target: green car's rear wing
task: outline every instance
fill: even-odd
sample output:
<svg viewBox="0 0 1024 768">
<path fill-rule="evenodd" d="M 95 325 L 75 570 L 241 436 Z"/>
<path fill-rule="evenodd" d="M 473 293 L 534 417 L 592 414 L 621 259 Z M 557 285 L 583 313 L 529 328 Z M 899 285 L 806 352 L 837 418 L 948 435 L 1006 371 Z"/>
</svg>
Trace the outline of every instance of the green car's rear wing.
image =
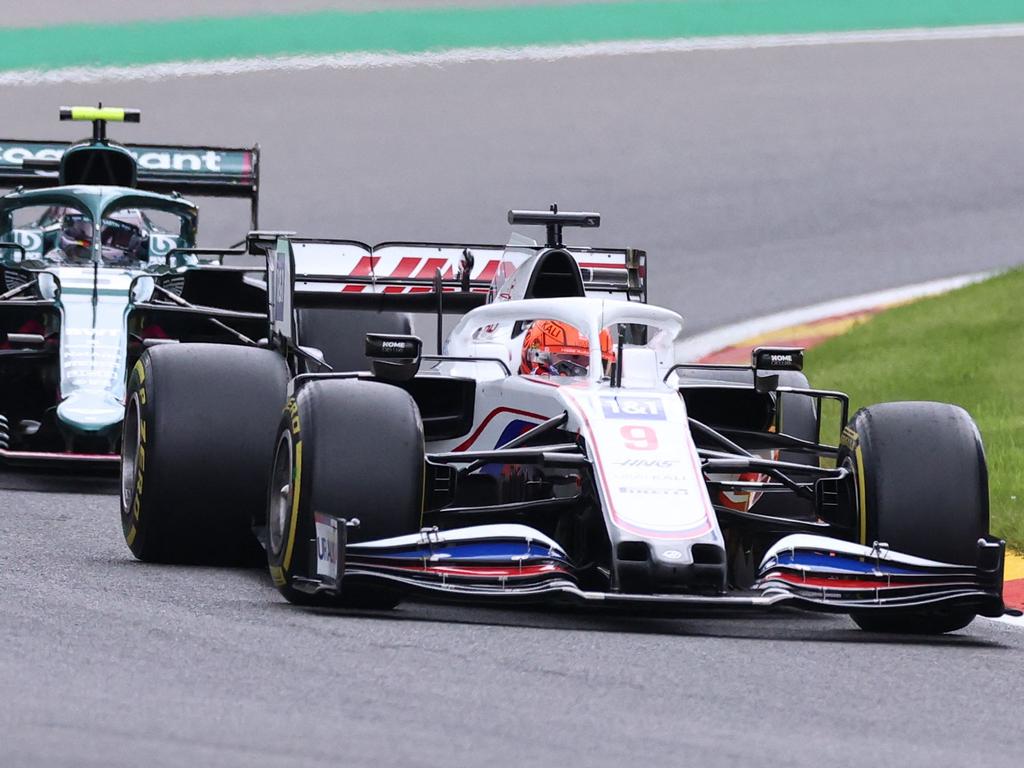
<svg viewBox="0 0 1024 768">
<path fill-rule="evenodd" d="M 253 202 L 254 214 L 258 203 L 260 150 L 258 146 L 250 148 L 198 147 L 171 145 L 129 145 L 125 147 L 136 160 L 138 170 L 137 187 L 160 193 L 177 192 L 186 196 L 247 198 Z M 59 163 L 71 142 L 6 140 L 0 138 L 0 187 L 44 188 L 59 185 Z"/>
<path fill-rule="evenodd" d="M 93 137 L 79 142 L 0 139 L 0 188 L 41 188 L 70 184 L 110 184 L 133 187 L 164 194 L 178 193 L 185 196 L 243 198 L 251 201 L 252 228 L 258 227 L 258 208 L 260 147 L 240 148 L 169 145 L 123 145 L 109 140 L 106 135 L 107 121 L 139 122 L 139 111 L 112 108 L 62 107 L 61 120 L 92 121 Z M 69 161 L 72 154 L 76 155 L 76 162 Z"/>
</svg>

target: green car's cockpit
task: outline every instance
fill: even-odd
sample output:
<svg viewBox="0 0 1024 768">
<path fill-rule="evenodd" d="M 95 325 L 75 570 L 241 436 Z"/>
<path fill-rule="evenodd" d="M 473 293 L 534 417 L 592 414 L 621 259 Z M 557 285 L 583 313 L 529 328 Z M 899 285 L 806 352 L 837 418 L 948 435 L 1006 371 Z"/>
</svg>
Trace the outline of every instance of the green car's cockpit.
<svg viewBox="0 0 1024 768">
<path fill-rule="evenodd" d="M 149 235 L 145 219 L 141 212 L 129 211 L 102 220 L 99 232 L 100 258 L 104 266 L 131 268 L 138 268 L 148 263 L 149 257 L 148 239 Z M 96 238 L 96 229 L 90 219 L 81 214 L 69 213 L 62 216 L 58 246 L 45 255 L 46 260 L 65 265 L 87 265 L 93 262 L 93 245 Z"/>
<path fill-rule="evenodd" d="M 162 262 L 172 249 L 195 247 L 198 212 L 195 205 L 186 200 L 122 187 L 72 186 L 60 188 L 15 192 L 0 198 L 0 242 L 17 243 L 18 249 L 0 249 L 0 257 L 9 262 L 21 260 L 40 261 L 65 266 L 82 266 L 95 263 L 101 266 L 135 269 Z"/>
</svg>

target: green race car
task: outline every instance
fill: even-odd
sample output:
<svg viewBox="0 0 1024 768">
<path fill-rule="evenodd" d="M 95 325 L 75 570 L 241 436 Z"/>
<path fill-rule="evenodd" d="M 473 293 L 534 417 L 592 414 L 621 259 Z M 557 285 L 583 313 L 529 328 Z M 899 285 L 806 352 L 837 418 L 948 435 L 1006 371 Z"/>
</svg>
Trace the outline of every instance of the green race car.
<svg viewBox="0 0 1024 768">
<path fill-rule="evenodd" d="M 61 119 L 92 121 L 93 136 L 76 143 L 0 140 L 0 185 L 14 189 L 0 198 L 0 462 L 117 463 L 127 367 L 147 346 L 184 340 L 217 340 L 226 334 L 234 340 L 240 333 L 183 297 L 190 269 L 210 261 L 196 246 L 198 208 L 180 194 L 243 198 L 251 200 L 251 229 L 257 225 L 259 150 L 168 146 L 124 146 L 106 138 L 108 121 L 139 122 L 138 110 L 76 107 L 61 109 Z M 243 285 L 243 273 L 226 267 L 218 280 L 206 277 L 203 290 L 226 294 L 213 303 L 266 314 L 259 287 Z M 244 327 L 246 317 L 234 318 Z"/>
</svg>

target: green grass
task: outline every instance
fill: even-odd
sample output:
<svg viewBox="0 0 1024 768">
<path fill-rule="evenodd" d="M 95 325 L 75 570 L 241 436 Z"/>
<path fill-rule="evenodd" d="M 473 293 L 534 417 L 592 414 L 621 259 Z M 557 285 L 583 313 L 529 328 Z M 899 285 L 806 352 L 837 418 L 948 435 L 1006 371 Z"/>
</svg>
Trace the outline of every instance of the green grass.
<svg viewBox="0 0 1024 768">
<path fill-rule="evenodd" d="M 978 423 L 984 440 L 990 476 L 990 497 L 993 533 L 1003 537 L 1018 550 L 1024 548 L 1024 311 L 1024 267 L 942 296 L 891 309 L 808 352 L 805 369 L 814 387 L 837 389 L 850 393 L 852 410 L 873 403 L 897 400 L 930 400 L 951 402 L 966 408 Z"/>
</svg>

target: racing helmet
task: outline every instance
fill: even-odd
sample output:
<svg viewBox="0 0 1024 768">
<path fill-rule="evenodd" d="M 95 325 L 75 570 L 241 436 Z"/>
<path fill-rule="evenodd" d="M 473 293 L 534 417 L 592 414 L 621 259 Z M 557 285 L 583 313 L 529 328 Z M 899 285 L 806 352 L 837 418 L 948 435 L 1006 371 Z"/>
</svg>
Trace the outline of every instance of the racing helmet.
<svg viewBox="0 0 1024 768">
<path fill-rule="evenodd" d="M 102 219 L 100 234 L 102 262 L 110 266 L 128 266 L 144 260 L 148 249 L 148 238 L 143 227 L 144 223 L 140 212 L 120 211 Z M 65 262 L 71 264 L 87 264 L 91 262 L 91 252 L 94 236 L 94 227 L 91 219 L 79 213 L 66 213 L 62 220 L 59 247 L 63 252 Z"/>
<path fill-rule="evenodd" d="M 534 374 L 568 376 L 583 376 L 588 373 L 590 360 L 589 342 L 574 326 L 562 322 L 551 320 L 536 320 L 529 326 L 524 339 L 520 372 L 524 374 Z M 606 372 L 615 359 L 610 333 L 604 329 L 600 335 L 601 354 Z"/>
</svg>

